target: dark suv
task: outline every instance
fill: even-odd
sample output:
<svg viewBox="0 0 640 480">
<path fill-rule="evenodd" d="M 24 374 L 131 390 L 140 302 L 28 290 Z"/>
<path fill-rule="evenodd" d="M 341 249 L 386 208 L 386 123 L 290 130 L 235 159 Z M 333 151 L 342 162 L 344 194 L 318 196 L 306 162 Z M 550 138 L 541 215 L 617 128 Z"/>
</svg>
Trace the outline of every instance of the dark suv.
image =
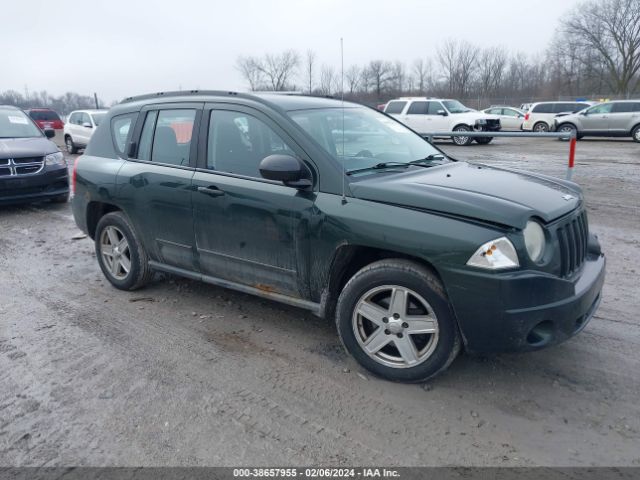
<svg viewBox="0 0 640 480">
<path fill-rule="evenodd" d="M 131 290 L 144 286 L 155 270 L 172 273 L 288 303 L 336 320 L 339 335 L 347 350 L 367 369 L 390 380 L 423 381 L 448 367 L 462 347 L 471 352 L 533 350 L 564 341 L 585 327 L 598 306 L 606 264 L 595 236 L 589 233 L 584 201 L 578 185 L 553 178 L 453 160 L 395 120 L 377 110 L 329 99 L 289 95 L 256 96 L 223 92 L 177 92 L 131 98 L 112 108 L 75 165 L 75 196 L 72 203 L 76 223 L 94 239 L 98 262 L 107 279 L 118 289 Z"/>
<path fill-rule="evenodd" d="M 50 199 L 55 202 L 68 202 L 69 184 L 67 165 L 64 156 L 57 146 L 48 139 L 55 135 L 54 130 L 48 128 L 43 131 L 21 110 L 14 106 L 0 106 L 0 204 L 17 203 Z"/>
</svg>

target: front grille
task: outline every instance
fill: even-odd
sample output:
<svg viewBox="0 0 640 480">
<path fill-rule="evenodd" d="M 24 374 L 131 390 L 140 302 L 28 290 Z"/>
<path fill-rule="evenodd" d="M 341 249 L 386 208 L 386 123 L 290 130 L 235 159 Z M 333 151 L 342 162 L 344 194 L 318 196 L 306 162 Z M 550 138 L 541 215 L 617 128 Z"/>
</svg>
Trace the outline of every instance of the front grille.
<svg viewBox="0 0 640 480">
<path fill-rule="evenodd" d="M 0 177 L 15 176 L 38 173 L 44 166 L 44 157 L 23 157 L 21 158 L 10 158 L 0 159 Z"/>
<path fill-rule="evenodd" d="M 484 128 L 489 131 L 496 131 L 500 130 L 501 126 L 500 121 L 499 119 L 487 119 Z"/>
<path fill-rule="evenodd" d="M 586 212 L 582 211 L 579 215 L 573 217 L 568 221 L 557 228 L 557 235 L 560 247 L 561 261 L 561 276 L 565 277 L 569 276 L 580 268 L 584 262 L 587 254 L 588 226 Z"/>
</svg>

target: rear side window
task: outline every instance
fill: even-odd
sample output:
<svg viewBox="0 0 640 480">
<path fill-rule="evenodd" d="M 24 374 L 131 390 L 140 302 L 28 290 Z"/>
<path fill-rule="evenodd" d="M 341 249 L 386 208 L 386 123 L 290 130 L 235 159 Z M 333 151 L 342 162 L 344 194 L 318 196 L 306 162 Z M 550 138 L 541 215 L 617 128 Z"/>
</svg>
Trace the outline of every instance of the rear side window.
<svg viewBox="0 0 640 480">
<path fill-rule="evenodd" d="M 124 156 L 126 145 L 130 138 L 132 131 L 132 126 L 137 116 L 137 112 L 136 113 L 128 114 L 116 116 L 111 119 L 111 124 L 112 138 L 115 149 L 122 156 Z"/>
<path fill-rule="evenodd" d="M 625 113 L 640 112 L 640 102 L 636 103 L 632 102 L 622 102 L 613 104 L 613 108 L 612 113 Z"/>
<path fill-rule="evenodd" d="M 151 111 L 147 114 L 141 135 L 137 158 L 165 164 L 184 166 L 188 166 L 190 162 L 190 156 L 191 142 L 196 113 L 195 109 L 176 109 L 170 110 Z"/>
<path fill-rule="evenodd" d="M 553 111 L 554 104 L 538 104 L 532 109 L 532 113 L 553 113 L 554 109 Z"/>
<path fill-rule="evenodd" d="M 394 114 L 398 114 L 402 112 L 407 102 L 403 101 L 392 101 L 387 105 L 385 109 L 385 113 Z"/>
<path fill-rule="evenodd" d="M 407 112 L 407 114 L 419 114 L 423 115 L 427 114 L 428 108 L 428 102 L 424 101 L 416 101 L 412 102 Z"/>
</svg>

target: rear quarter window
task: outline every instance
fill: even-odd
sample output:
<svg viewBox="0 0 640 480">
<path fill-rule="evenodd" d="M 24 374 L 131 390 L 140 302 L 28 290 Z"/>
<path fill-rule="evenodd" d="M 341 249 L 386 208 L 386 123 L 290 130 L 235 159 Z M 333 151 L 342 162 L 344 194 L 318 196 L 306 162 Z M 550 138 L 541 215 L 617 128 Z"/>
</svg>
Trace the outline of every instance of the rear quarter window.
<svg viewBox="0 0 640 480">
<path fill-rule="evenodd" d="M 387 105 L 385 109 L 385 113 L 392 114 L 398 114 L 402 112 L 407 102 L 403 101 L 392 101 Z"/>
<path fill-rule="evenodd" d="M 126 146 L 131 136 L 137 113 L 133 113 L 129 114 L 119 115 L 111 118 L 111 129 L 113 144 L 116 151 L 120 156 L 125 156 L 125 152 Z"/>
</svg>

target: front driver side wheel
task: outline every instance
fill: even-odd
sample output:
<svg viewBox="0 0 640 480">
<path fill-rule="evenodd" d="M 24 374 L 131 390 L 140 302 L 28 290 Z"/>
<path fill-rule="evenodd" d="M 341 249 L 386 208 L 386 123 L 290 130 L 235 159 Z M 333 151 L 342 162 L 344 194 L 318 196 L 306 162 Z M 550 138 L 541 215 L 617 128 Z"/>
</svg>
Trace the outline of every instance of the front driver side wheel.
<svg viewBox="0 0 640 480">
<path fill-rule="evenodd" d="M 640 125 L 639 125 L 635 127 L 632 132 L 632 137 L 635 142 L 639 142 L 640 144 Z"/>
<path fill-rule="evenodd" d="M 443 288 L 436 276 L 423 266 L 405 259 L 388 259 L 375 262 L 363 268 L 352 277 L 344 288 L 339 298 L 336 313 L 337 328 L 342 342 L 348 352 L 365 368 L 374 374 L 392 381 L 411 382 L 423 382 L 446 369 L 459 353 L 461 343 L 454 315 Z"/>
<path fill-rule="evenodd" d="M 149 268 L 149 262 L 147 253 L 126 216 L 121 212 L 111 212 L 102 217 L 98 223 L 94 237 L 96 254 L 102 272 L 112 285 L 121 290 L 136 290 L 149 282 L 153 275 L 153 271 Z"/>
</svg>

